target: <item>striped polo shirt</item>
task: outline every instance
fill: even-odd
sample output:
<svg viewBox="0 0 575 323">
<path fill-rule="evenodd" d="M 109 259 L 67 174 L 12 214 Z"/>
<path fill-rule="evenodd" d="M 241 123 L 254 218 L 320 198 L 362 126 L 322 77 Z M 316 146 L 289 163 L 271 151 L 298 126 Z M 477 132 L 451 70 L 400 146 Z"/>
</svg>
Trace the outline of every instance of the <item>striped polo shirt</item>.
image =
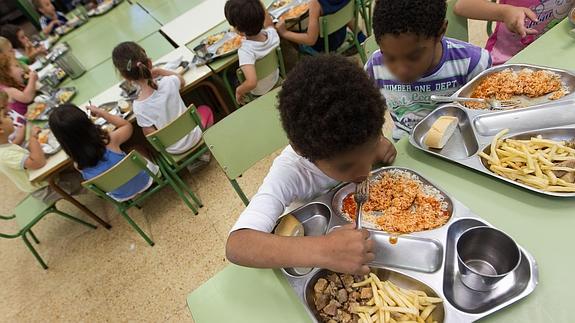
<svg viewBox="0 0 575 323">
<path fill-rule="evenodd" d="M 375 51 L 365 66 L 366 71 L 373 80 L 386 100 L 387 106 L 390 110 L 395 125 L 392 138 L 397 139 L 410 132 L 415 125 L 437 107 L 436 103 L 431 102 L 430 95 L 437 95 L 450 96 L 472 79 L 491 65 L 491 59 L 489 54 L 486 50 L 462 41 L 444 37 L 442 41 L 443 50 L 442 57 L 439 63 L 432 71 L 427 73 L 419 80 L 410 84 L 406 84 L 399 82 L 384 64 L 384 58 L 380 50 Z"/>
</svg>

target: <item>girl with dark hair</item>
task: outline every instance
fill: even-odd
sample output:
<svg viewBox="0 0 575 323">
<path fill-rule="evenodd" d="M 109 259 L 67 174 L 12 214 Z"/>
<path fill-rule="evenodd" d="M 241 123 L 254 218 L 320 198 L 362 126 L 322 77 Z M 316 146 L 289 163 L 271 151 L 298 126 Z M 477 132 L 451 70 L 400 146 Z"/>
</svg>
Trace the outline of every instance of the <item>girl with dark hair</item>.
<svg viewBox="0 0 575 323">
<path fill-rule="evenodd" d="M 50 115 L 49 122 L 50 128 L 63 149 L 72 159 L 75 163 L 75 167 L 79 170 L 83 178 L 87 180 L 97 176 L 111 168 L 127 155 L 121 150 L 120 145 L 129 139 L 132 133 L 132 127 L 130 123 L 122 118 L 108 113 L 104 110 L 91 106 L 87 108 L 94 117 L 101 117 L 114 126 L 115 130 L 109 133 L 94 124 L 85 112 L 70 103 L 57 107 Z M 153 179 L 143 170 L 128 182 L 108 194 L 113 198 L 119 201 L 129 200 L 138 194 L 144 191 L 152 185 Z M 157 173 L 159 169 L 157 165 L 149 162 L 148 167 L 152 172 Z"/>
<path fill-rule="evenodd" d="M 138 124 L 146 135 L 164 127 L 187 110 L 179 91 L 185 84 L 183 77 L 177 73 L 159 68 L 154 68 L 144 49 L 134 42 L 123 42 L 115 47 L 112 54 L 112 59 L 115 67 L 123 78 L 136 84 L 140 89 L 138 97 L 133 104 L 133 110 Z M 180 154 L 186 152 L 200 142 L 202 135 L 201 129 L 197 126 L 192 132 L 171 146 L 166 149 L 170 154 Z M 203 129 L 213 125 L 213 115 L 211 109 L 206 106 L 199 106 L 197 110 L 202 122 Z"/>
<path fill-rule="evenodd" d="M 8 106 L 9 110 L 18 114 L 17 115 L 18 119 L 23 119 L 18 123 L 22 123 L 27 112 L 28 104 L 33 101 L 33 100 L 36 95 L 36 82 L 38 79 L 36 72 L 32 71 L 28 71 L 28 82 L 25 86 L 24 77 L 25 72 L 20 63 L 8 54 L 2 54 L 0 57 L 0 89 L 7 93 L 10 98 Z"/>
<path fill-rule="evenodd" d="M 24 63 L 29 65 L 33 63 L 38 56 L 44 55 L 48 54 L 46 48 L 42 45 L 35 47 L 34 46 L 21 27 L 14 25 L 8 24 L 0 27 L 0 36 L 4 37 L 10 41 L 14 50 L 16 58 L 20 61 Z"/>
</svg>

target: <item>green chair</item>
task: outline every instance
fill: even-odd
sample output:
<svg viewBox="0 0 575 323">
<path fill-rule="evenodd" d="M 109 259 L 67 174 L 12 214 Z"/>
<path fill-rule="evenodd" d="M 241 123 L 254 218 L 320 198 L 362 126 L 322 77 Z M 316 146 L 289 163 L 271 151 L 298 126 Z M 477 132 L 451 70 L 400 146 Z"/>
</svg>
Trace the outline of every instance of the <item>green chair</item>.
<svg viewBox="0 0 575 323">
<path fill-rule="evenodd" d="M 245 105 L 211 127 L 204 132 L 204 139 L 214 157 L 222 168 L 239 196 L 246 205 L 250 202 L 236 181 L 239 176 L 261 159 L 288 144 L 288 140 L 280 122 L 279 112 L 276 108 L 276 98 L 279 88 L 277 88 Z"/>
<path fill-rule="evenodd" d="M 319 28 L 320 26 L 319 35 L 324 39 L 324 52 L 329 53 L 329 35 L 344 27 L 346 27 L 349 21 L 354 20 L 354 26 L 352 33 L 348 33 L 347 41 L 341 47 L 336 50 L 337 53 L 342 53 L 349 49 L 351 46 L 355 46 L 364 64 L 366 61 L 366 56 L 361 47 L 357 38 L 357 33 L 359 32 L 358 21 L 358 8 L 356 4 L 356 0 L 352 0 L 344 7 L 335 13 L 319 17 Z"/>
<path fill-rule="evenodd" d="M 358 0 L 357 4 L 359 11 L 360 14 L 365 24 L 367 36 L 370 36 L 372 33 L 372 25 L 373 5 L 373 1 L 371 0 Z"/>
<path fill-rule="evenodd" d="M 448 26 L 446 36 L 452 38 L 467 42 L 469 38 L 468 29 L 468 23 L 467 18 L 465 18 L 455 14 L 453 10 L 457 0 L 449 0 L 447 3 L 447 11 L 446 18 L 448 21 Z"/>
<path fill-rule="evenodd" d="M 190 105 L 186 111 L 167 125 L 146 136 L 151 145 L 159 152 L 159 156 L 158 160 L 162 168 L 171 179 L 180 186 L 184 193 L 188 194 L 198 207 L 203 207 L 203 204 L 190 188 L 180 177 L 178 173 L 193 162 L 197 161 L 199 157 L 208 152 L 208 149 L 203 140 L 184 153 L 176 155 L 171 154 L 165 149 L 175 143 L 190 133 L 198 126 L 202 128 L 201 122 L 194 105 Z M 198 214 L 197 210 L 184 194 L 182 198 L 188 207 L 196 214 Z"/>
<path fill-rule="evenodd" d="M 279 45 L 275 50 L 271 51 L 268 55 L 255 62 L 255 67 L 258 81 L 268 76 L 273 73 L 279 68 L 280 80 L 285 79 L 286 75 L 285 67 L 282 54 L 281 48 Z M 245 77 L 240 67 L 236 70 L 236 74 L 239 81 L 241 83 L 245 82 Z M 248 102 L 252 101 L 255 97 L 254 95 L 248 94 Z M 280 84 L 279 80 L 276 86 Z"/>
<path fill-rule="evenodd" d="M 0 233 L 0 237 L 10 239 L 21 237 L 28 248 L 40 264 L 44 270 L 48 268 L 48 267 L 44 261 L 27 238 L 27 233 L 37 244 L 41 243 L 39 241 L 32 231 L 32 227 L 38 223 L 43 217 L 50 213 L 56 214 L 94 229 L 96 229 L 96 226 L 61 211 L 57 209 L 54 202 L 50 204 L 45 203 L 29 195 L 17 205 L 13 215 L 9 216 L 0 216 L 0 220 L 7 220 L 14 219 L 20 228 L 18 232 L 14 234 L 6 234 Z"/>
<path fill-rule="evenodd" d="M 365 53 L 368 59 L 370 58 L 375 51 L 379 49 L 379 46 L 375 40 L 375 36 L 371 35 L 363 42 L 362 46 Z"/>
<path fill-rule="evenodd" d="M 135 231 L 139 233 L 142 237 L 151 247 L 154 243 L 133 220 L 126 212 L 130 208 L 135 207 L 140 208 L 142 202 L 168 184 L 183 198 L 183 192 L 169 176 L 164 176 L 161 172 L 155 174 L 147 168 L 147 160 L 136 151 L 132 151 L 118 163 L 103 173 L 89 180 L 83 182 L 82 185 L 94 192 L 100 197 L 112 203 L 120 213 L 132 227 Z M 115 190 L 128 182 L 141 171 L 145 171 L 153 180 L 154 182 L 150 188 L 129 200 L 121 202 L 116 200 L 108 195 L 107 193 Z"/>
</svg>

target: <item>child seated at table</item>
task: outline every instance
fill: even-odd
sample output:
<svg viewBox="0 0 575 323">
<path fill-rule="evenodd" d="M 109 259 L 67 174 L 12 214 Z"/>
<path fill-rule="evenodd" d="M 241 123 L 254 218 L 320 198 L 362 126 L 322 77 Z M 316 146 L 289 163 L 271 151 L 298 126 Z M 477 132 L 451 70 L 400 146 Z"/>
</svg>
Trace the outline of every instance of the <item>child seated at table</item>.
<svg viewBox="0 0 575 323">
<path fill-rule="evenodd" d="M 309 11 L 307 31 L 303 32 L 295 32 L 287 29 L 285 20 L 280 17 L 280 21 L 275 26 L 278 31 L 279 35 L 283 38 L 300 45 L 300 50 L 307 53 L 312 54 L 319 52 L 325 52 L 324 41 L 320 36 L 319 18 L 322 16 L 333 14 L 346 6 L 349 2 L 355 0 L 309 0 Z M 347 25 L 328 36 L 329 48 L 330 52 L 339 48 L 345 41 L 347 34 L 347 28 L 354 29 L 354 21 L 350 21 Z M 363 43 L 367 37 L 360 30 L 357 36 L 359 42 Z"/>
<path fill-rule="evenodd" d="M 36 82 L 38 79 L 37 72 L 30 70 L 27 75 L 28 81 L 26 85 L 24 80 L 25 74 L 24 70 L 19 62 L 9 55 L 0 55 L 0 90 L 6 92 L 10 98 L 10 101 L 8 107 L 12 112 L 10 113 L 15 115 L 13 119 L 18 124 L 24 124 L 28 106 L 34 99 L 36 95 Z"/>
<path fill-rule="evenodd" d="M 277 48 L 280 44 L 280 40 L 277 32 L 273 26 L 271 16 L 267 13 L 260 0 L 228 0 L 225 5 L 225 16 L 230 25 L 233 26 L 237 33 L 245 38 L 242 42 L 241 46 L 238 50 L 239 65 L 245 77 L 245 81 L 236 88 L 236 101 L 242 105 L 244 101 L 244 96 L 248 93 L 258 96 L 263 95 L 271 90 L 277 83 L 279 79 L 279 69 L 262 79 L 258 80 L 255 67 L 255 62 L 260 59 L 266 56 Z"/>
<path fill-rule="evenodd" d="M 47 54 L 46 48 L 42 45 L 37 46 L 35 47 L 30 40 L 23 31 L 21 27 L 15 25 L 7 24 L 0 27 L 0 36 L 7 38 L 11 43 L 14 50 L 15 56 L 18 60 L 28 65 L 33 64 L 38 56 L 42 56 Z"/>
<path fill-rule="evenodd" d="M 57 27 L 67 24 L 68 20 L 65 15 L 61 12 L 57 11 L 50 0 L 32 0 L 32 2 L 37 11 L 41 14 L 39 21 L 42 31 L 45 35 L 49 35 L 55 31 Z"/>
<path fill-rule="evenodd" d="M 185 85 L 185 80 L 178 73 L 159 68 L 154 68 L 144 49 L 134 42 L 123 42 L 115 47 L 112 54 L 113 63 L 123 78 L 136 84 L 140 89 L 137 99 L 133 103 L 133 110 L 138 124 L 146 135 L 164 127 L 187 110 L 179 92 Z M 202 137 L 202 132 L 199 125 L 188 135 L 166 149 L 170 154 L 181 154 L 192 148 L 199 143 Z M 209 106 L 199 106 L 197 110 L 204 128 L 207 128 L 213 124 L 213 114 Z"/>
<path fill-rule="evenodd" d="M 491 59 L 487 51 L 471 44 L 450 38 L 444 37 L 447 28 L 445 0 L 386 0 L 376 2 L 373 15 L 374 36 L 381 50 L 376 50 L 366 64 L 365 69 L 384 96 L 394 122 L 393 139 L 399 139 L 410 132 L 415 125 L 436 108 L 437 104 L 430 100 L 430 95 L 443 95 L 450 96 L 473 78 L 491 65 Z"/>
<path fill-rule="evenodd" d="M 72 104 L 65 104 L 58 107 L 50 114 L 49 121 L 50 128 L 65 152 L 74 162 L 76 168 L 86 181 L 106 171 L 122 160 L 126 155 L 119 146 L 131 138 L 132 132 L 132 125 L 120 116 L 113 115 L 102 109 L 92 106 L 88 107 L 89 112 L 96 118 L 102 118 L 114 126 L 115 130 L 108 132 L 93 123 L 85 112 Z M 149 188 L 153 184 L 153 180 L 145 171 L 141 171 L 127 183 L 107 194 L 118 201 L 126 201 Z M 148 168 L 156 174 L 160 168 L 149 161 Z"/>
<path fill-rule="evenodd" d="M 378 91 L 362 69 L 344 57 L 333 55 L 320 55 L 300 61 L 287 77 L 278 96 L 281 121 L 290 143 L 275 160 L 261 186 L 233 227 L 227 241 L 226 251 L 227 257 L 231 262 L 244 266 L 267 268 L 298 267 L 319 267 L 345 273 L 366 274 L 370 271 L 366 264 L 374 259 L 373 244 L 366 230 L 356 230 L 353 224 L 347 225 L 324 236 L 282 237 L 271 233 L 278 219 L 292 203 L 303 202 L 328 191 L 340 182 L 361 182 L 367 178 L 374 163 L 381 162 L 389 165 L 395 158 L 396 152 L 392 144 L 381 134 L 384 121 L 385 103 Z"/>
<path fill-rule="evenodd" d="M 574 0 L 547 1 L 535 0 L 501 0 L 497 2 L 493 2 L 482 0 L 458 0 L 455 5 L 454 12 L 459 15 L 467 18 L 497 22 L 494 32 L 487 41 L 486 47 L 491 54 L 494 65 L 499 65 L 504 63 L 557 24 L 567 16 L 575 4 Z"/>
</svg>

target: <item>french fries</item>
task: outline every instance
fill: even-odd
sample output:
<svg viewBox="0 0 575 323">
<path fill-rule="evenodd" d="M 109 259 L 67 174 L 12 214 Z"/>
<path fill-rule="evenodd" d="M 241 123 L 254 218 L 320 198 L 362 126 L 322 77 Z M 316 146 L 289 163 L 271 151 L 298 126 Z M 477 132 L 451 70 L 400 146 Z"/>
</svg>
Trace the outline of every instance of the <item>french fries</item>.
<svg viewBox="0 0 575 323">
<path fill-rule="evenodd" d="M 480 157 L 487 161 L 490 170 L 503 177 L 549 192 L 575 192 L 575 183 L 570 183 L 558 177 L 553 171 L 570 172 L 575 172 L 575 168 L 560 166 L 558 164 L 564 161 L 575 159 L 575 149 L 565 145 L 565 142 L 545 139 L 540 136 L 534 137 L 527 140 L 501 139 L 504 135 L 508 133 L 508 128 L 498 133 L 493 139 L 488 154 L 484 152 L 479 153 Z"/>
<path fill-rule="evenodd" d="M 369 323 L 373 322 L 382 323 L 405 322 L 430 323 L 435 322 L 432 317 L 433 312 L 437 306 L 436 304 L 443 302 L 441 298 L 427 296 L 425 292 L 416 290 L 409 290 L 401 288 L 389 281 L 381 281 L 374 273 L 370 273 L 364 281 L 351 285 L 354 287 L 371 287 L 373 294 L 372 298 L 363 306 L 355 306 L 351 311 L 360 317 L 359 323 Z"/>
</svg>

